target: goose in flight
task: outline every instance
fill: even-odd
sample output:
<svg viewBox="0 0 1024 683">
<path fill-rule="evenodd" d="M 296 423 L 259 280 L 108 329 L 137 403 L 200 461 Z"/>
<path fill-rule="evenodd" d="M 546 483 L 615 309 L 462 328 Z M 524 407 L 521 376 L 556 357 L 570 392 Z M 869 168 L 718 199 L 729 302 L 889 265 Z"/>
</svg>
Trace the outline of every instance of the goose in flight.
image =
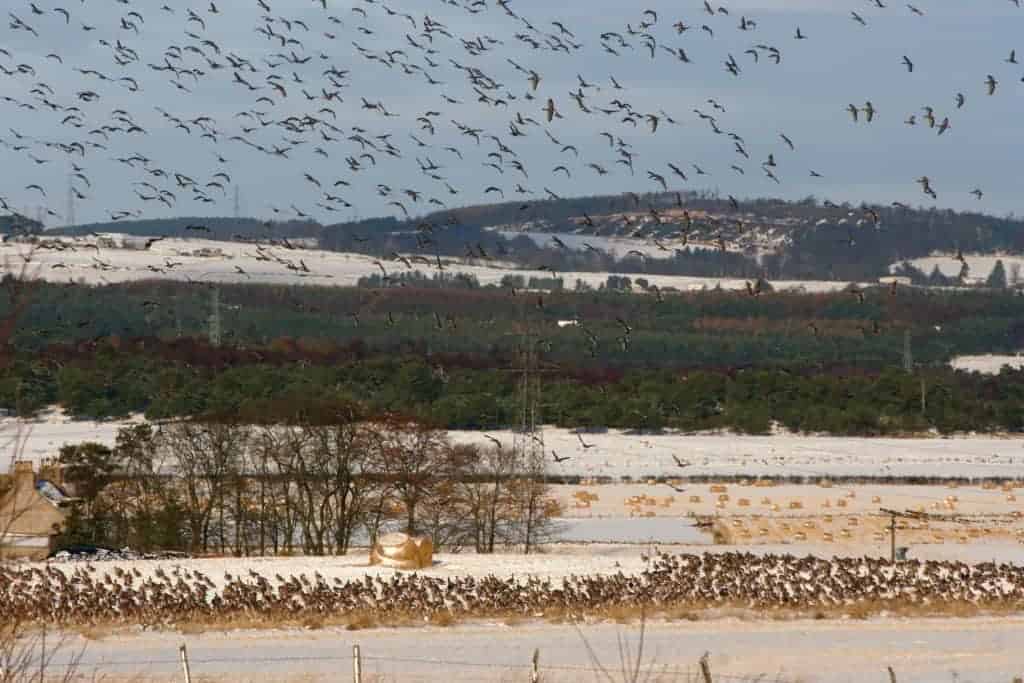
<svg viewBox="0 0 1024 683">
<path fill-rule="evenodd" d="M 562 116 L 557 110 L 554 102 L 552 98 L 548 98 L 545 106 L 543 110 L 545 113 L 547 122 L 549 123 L 555 118 L 562 118 Z"/>
<path fill-rule="evenodd" d="M 990 73 L 986 79 L 985 83 L 987 88 L 987 92 L 990 96 L 994 94 L 997 86 L 998 82 Z"/>
</svg>

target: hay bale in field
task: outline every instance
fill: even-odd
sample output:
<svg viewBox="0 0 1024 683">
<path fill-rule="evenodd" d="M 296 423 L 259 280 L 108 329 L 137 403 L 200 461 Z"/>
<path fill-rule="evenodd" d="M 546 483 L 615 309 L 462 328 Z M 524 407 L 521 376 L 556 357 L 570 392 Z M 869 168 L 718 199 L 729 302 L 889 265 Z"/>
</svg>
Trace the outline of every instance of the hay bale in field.
<svg viewBox="0 0 1024 683">
<path fill-rule="evenodd" d="M 433 551 L 432 540 L 427 536 L 411 536 L 401 532 L 387 534 L 378 538 L 370 553 L 370 564 L 400 569 L 409 570 L 421 569 L 432 566 L 433 560 Z"/>
</svg>

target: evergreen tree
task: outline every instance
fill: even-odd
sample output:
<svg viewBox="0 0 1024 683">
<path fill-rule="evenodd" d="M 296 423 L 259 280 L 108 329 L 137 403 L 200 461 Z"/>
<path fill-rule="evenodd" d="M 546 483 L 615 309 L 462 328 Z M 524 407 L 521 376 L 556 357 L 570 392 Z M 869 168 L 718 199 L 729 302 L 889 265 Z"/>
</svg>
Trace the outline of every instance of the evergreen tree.
<svg viewBox="0 0 1024 683">
<path fill-rule="evenodd" d="M 986 286 L 990 288 L 999 289 L 1006 289 L 1008 285 L 1006 271 L 1003 263 L 1001 259 L 996 261 L 996 262 L 986 281 Z"/>
<path fill-rule="evenodd" d="M 927 282 L 928 286 L 949 286 L 949 278 L 942 273 L 937 264 L 936 264 L 928 277 L 928 281 Z"/>
</svg>

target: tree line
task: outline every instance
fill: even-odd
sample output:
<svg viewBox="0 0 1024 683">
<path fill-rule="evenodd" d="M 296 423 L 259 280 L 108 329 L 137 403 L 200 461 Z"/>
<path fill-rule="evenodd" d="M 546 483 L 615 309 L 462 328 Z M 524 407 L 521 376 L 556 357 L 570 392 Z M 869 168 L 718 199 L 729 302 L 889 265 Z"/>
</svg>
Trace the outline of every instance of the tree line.
<svg viewBox="0 0 1024 683">
<path fill-rule="evenodd" d="M 526 278 L 510 272 L 499 287 L 478 286 L 472 278 L 452 275 L 410 276 L 405 286 L 337 288 L 246 284 L 219 286 L 222 342 L 226 347 L 265 351 L 296 345 L 325 352 L 359 346 L 368 354 L 473 355 L 494 365 L 515 355 L 524 323 L 536 331 L 551 362 L 592 367 L 723 367 L 752 364 L 764 366 L 848 363 L 876 369 L 901 363 L 904 332 L 912 334 L 915 360 L 925 364 L 943 363 L 956 354 L 1013 352 L 1024 346 L 1024 298 L 1003 291 L 925 291 L 901 286 L 895 294 L 886 287 L 827 294 L 774 293 L 769 282 L 758 296 L 729 291 L 681 292 L 654 289 L 646 279 L 611 274 L 599 289 L 557 278 Z M 213 303 L 210 288 L 175 282 L 139 282 L 106 286 L 33 283 L 7 350 L 46 358 L 49 348 L 72 347 L 114 339 L 152 339 L 157 350 L 208 335 Z M 631 327 L 630 345 L 618 343 L 623 321 Z M 12 299 L 0 298 L 0 319 L 13 310 Z M 579 321 L 577 326 L 558 326 L 566 320 Z M 542 286 L 545 291 L 522 291 Z"/>
<path fill-rule="evenodd" d="M 557 511 L 542 477 L 544 463 L 508 448 L 453 445 L 442 430 L 400 415 L 368 416 L 353 405 L 309 403 L 287 424 L 247 424 L 217 416 L 174 421 L 155 426 L 147 423 L 120 429 L 114 447 L 88 442 L 61 447 L 59 458 L 66 481 L 81 501 L 73 508 L 59 540 L 62 546 L 80 544 L 227 554 L 344 554 L 354 545 L 369 543 L 388 530 L 430 534 L 435 546 L 456 551 L 464 547 L 487 553 L 511 547 L 530 552 L 551 531 L 551 518 Z"/>
<path fill-rule="evenodd" d="M 495 367 L 476 363 L 472 357 L 361 356 L 335 362 L 308 362 L 305 355 L 281 353 L 261 361 L 237 352 L 207 347 L 192 348 L 174 362 L 153 354 L 154 341 L 143 352 L 104 346 L 57 363 L 21 358 L 0 375 L 0 408 L 27 415 L 56 403 L 80 419 L 104 419 L 140 413 L 156 421 L 209 413 L 232 415 L 242 422 L 288 422 L 294 401 L 353 402 L 371 413 L 402 412 L 446 429 L 499 429 L 519 425 L 522 408 L 517 386 L 522 376 L 510 365 Z M 846 365 L 761 368 L 566 368 L 542 365 L 544 389 L 539 418 L 547 424 L 570 428 L 675 429 L 686 431 L 729 429 L 745 433 L 768 433 L 777 425 L 793 431 L 865 436 L 911 434 L 934 430 L 944 433 L 1018 431 L 1024 426 L 1024 371 L 1007 369 L 997 375 L 980 375 L 944 368 L 918 368 L 911 374 L 895 368 L 873 371 Z"/>
<path fill-rule="evenodd" d="M 209 230 L 195 235 L 219 239 L 263 240 L 289 238 L 314 238 L 324 249 L 368 254 L 382 259 L 395 252 L 470 258 L 483 262 L 495 257 L 529 268 L 544 266 L 559 270 L 626 272 L 719 277 L 869 281 L 887 274 L 891 264 L 936 253 L 1024 252 L 1024 233 L 1016 216 L 1002 218 L 978 213 L 900 206 L 837 204 L 811 197 L 796 202 L 757 197 L 735 203 L 713 192 L 692 192 L 599 196 L 538 200 L 527 203 L 513 202 L 455 208 L 404 220 L 382 217 L 325 225 L 310 221 L 267 221 L 251 218 L 174 219 L 96 224 L 51 231 L 79 235 L 108 231 L 150 236 L 183 235 L 187 225 L 201 224 Z M 493 228 L 516 230 L 527 224 L 534 231 L 580 234 L 582 216 L 615 216 L 620 213 L 679 208 L 678 202 L 696 218 L 696 234 L 715 235 L 738 219 L 744 226 L 732 237 L 739 238 L 750 229 L 769 229 L 788 238 L 784 247 L 760 257 L 727 251 L 682 249 L 663 259 L 618 258 L 602 252 L 580 252 L 537 243 L 528 237 L 505 238 Z M 642 235 L 662 239 L 694 227 L 676 216 L 644 223 Z M 635 227 L 610 220 L 601 224 L 602 234 L 623 236 L 635 233 Z M 707 214 L 718 217 L 716 223 L 699 218 Z M 424 228 L 429 228 L 428 244 L 424 243 Z"/>
</svg>

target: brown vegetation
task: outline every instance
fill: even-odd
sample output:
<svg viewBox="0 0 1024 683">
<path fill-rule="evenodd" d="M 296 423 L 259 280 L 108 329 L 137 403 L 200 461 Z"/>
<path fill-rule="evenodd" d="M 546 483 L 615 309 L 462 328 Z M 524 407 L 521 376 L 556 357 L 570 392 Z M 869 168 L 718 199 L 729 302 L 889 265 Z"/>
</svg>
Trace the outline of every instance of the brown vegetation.
<svg viewBox="0 0 1024 683">
<path fill-rule="evenodd" d="M 788 555 L 759 557 L 748 554 L 659 555 L 649 558 L 647 567 L 637 575 L 572 576 L 559 581 L 529 577 L 523 580 L 471 576 L 440 578 L 419 574 L 400 574 L 349 581 L 302 575 L 270 579 L 253 572 L 246 576 L 226 576 L 223 589 L 202 573 L 176 568 L 147 577 L 116 567 L 109 575 L 94 565 L 76 566 L 69 574 L 54 566 L 0 569 L 0 620 L 47 623 L 64 628 L 89 628 L 139 625 L 153 629 L 259 628 L 344 626 L 351 629 L 430 623 L 446 625 L 465 619 L 545 619 L 556 622 L 595 619 L 628 622 L 645 612 L 653 617 L 688 619 L 724 613 L 750 613 L 782 619 L 812 615 L 866 617 L 879 614 L 957 616 L 1020 611 L 1024 604 L 1024 568 L 1008 565 L 910 561 L 894 564 L 872 558 L 803 559 Z"/>
</svg>

